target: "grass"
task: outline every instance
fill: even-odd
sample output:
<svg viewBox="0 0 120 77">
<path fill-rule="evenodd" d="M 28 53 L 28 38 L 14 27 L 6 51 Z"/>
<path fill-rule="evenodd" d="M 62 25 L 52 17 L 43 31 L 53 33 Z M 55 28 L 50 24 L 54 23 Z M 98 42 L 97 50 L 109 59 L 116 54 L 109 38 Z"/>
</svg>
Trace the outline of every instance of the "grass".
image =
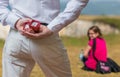
<svg viewBox="0 0 120 77">
<path fill-rule="evenodd" d="M 87 45 L 88 39 L 87 37 L 76 38 L 72 37 L 62 37 L 63 41 L 65 45 L 65 46 L 69 46 L 82 47 Z M 109 44 L 117 44 L 118 42 L 119 40 L 120 42 L 120 39 L 117 38 L 120 38 L 120 35 L 118 34 L 110 34 L 108 35 L 103 35 L 104 39 L 106 39 L 108 45 Z M 113 37 L 114 37 L 114 38 L 113 39 Z M 111 40 L 112 40 L 112 41 L 111 42 Z"/>
<path fill-rule="evenodd" d="M 98 74 L 97 74 L 94 72 L 87 72 L 80 69 L 83 65 L 81 61 L 79 61 L 79 57 L 78 59 L 80 51 L 79 50 L 85 47 L 87 43 L 87 37 L 79 38 L 74 38 L 62 37 L 63 40 L 66 47 L 67 47 L 69 56 L 70 58 L 72 71 L 73 73 L 73 77 L 119 77 L 120 75 L 120 73 L 113 73 L 104 75 Z M 120 65 L 119 57 L 120 51 L 119 47 L 120 49 L 120 35 L 111 34 L 109 35 L 105 35 L 104 38 L 106 39 L 108 51 L 108 57 L 112 58 L 112 59 L 118 63 Z"/>
<path fill-rule="evenodd" d="M 68 50 L 68 54 L 70 59 L 72 72 L 73 73 L 73 77 L 119 77 L 120 75 L 120 73 L 113 73 L 104 75 L 98 74 L 97 74 L 94 72 L 89 72 L 81 70 L 81 68 L 83 65 L 81 61 L 79 59 L 79 52 L 80 52 L 79 50 L 83 48 L 87 45 L 87 39 L 88 41 L 87 37 L 77 38 L 66 37 L 62 37 L 62 39 L 64 43 L 64 44 Z M 108 56 L 114 60 L 120 65 L 119 54 L 120 56 L 120 35 L 111 34 L 109 35 L 105 35 L 104 38 L 106 39 L 107 43 L 108 52 Z M 37 65 L 36 65 L 33 70 L 31 74 L 31 77 L 45 77 L 42 72 Z M 2 54 L 2 50 L 4 42 L 3 40 L 0 40 L 0 55 Z M 1 67 L 0 70 L 0 77 L 1 77 L 2 67 L 0 62 L 0 67 Z M 1 55 L 0 57 L 0 61 L 1 61 Z"/>
<path fill-rule="evenodd" d="M 73 46 L 78 47 L 87 45 L 86 44 L 88 39 L 87 38 L 87 37 L 76 38 L 72 37 L 62 37 L 63 41 L 65 46 Z M 82 44 L 81 42 L 82 40 Z"/>
<path fill-rule="evenodd" d="M 0 38 L 0 48 L 2 48 L 4 44 L 4 40 L 1 40 Z"/>
<path fill-rule="evenodd" d="M 1 40 L 0 38 L 0 59 L 1 62 L 2 55 L 2 49 L 4 44 L 4 40 Z M 0 62 L 0 77 L 1 77 L 2 69 L 2 65 L 1 64 L 3 63 Z"/>
</svg>

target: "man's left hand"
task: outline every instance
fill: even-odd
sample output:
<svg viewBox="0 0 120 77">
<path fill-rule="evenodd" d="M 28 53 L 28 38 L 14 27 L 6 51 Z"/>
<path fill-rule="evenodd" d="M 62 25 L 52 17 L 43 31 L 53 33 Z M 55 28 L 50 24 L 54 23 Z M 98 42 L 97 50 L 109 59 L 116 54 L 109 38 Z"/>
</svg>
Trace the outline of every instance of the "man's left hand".
<svg viewBox="0 0 120 77">
<path fill-rule="evenodd" d="M 36 39 L 45 38 L 53 34 L 53 32 L 46 27 L 47 26 L 41 25 L 41 27 L 42 31 L 38 33 L 31 33 L 27 31 L 23 31 L 22 34 L 23 35 L 29 38 Z"/>
</svg>

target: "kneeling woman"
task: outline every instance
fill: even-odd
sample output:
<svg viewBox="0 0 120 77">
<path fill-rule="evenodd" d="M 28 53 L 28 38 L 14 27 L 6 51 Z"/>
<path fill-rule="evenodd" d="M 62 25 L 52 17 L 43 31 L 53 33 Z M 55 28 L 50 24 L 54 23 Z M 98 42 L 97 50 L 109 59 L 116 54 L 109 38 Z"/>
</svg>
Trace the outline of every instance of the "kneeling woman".
<svg viewBox="0 0 120 77">
<path fill-rule="evenodd" d="M 88 33 L 88 39 L 89 37 L 88 45 L 84 51 L 83 57 L 81 53 L 80 55 L 81 59 L 84 63 L 86 68 L 88 69 L 86 70 L 94 70 L 92 71 L 96 70 L 96 65 L 97 63 L 93 56 L 93 47 L 92 49 L 93 45 L 93 41 L 95 38 L 96 42 L 96 48 L 94 54 L 94 55 L 98 60 L 106 62 L 107 60 L 107 52 L 106 43 L 103 37 L 102 36 L 100 29 L 96 26 L 91 26 L 93 27 L 89 28 Z"/>
</svg>

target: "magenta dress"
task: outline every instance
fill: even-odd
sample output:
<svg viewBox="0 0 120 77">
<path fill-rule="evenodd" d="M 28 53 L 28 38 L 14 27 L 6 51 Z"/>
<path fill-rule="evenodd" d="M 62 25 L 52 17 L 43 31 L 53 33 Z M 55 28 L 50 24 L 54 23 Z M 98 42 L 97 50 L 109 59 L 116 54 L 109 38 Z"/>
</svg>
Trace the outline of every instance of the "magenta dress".
<svg viewBox="0 0 120 77">
<path fill-rule="evenodd" d="M 105 61 L 106 63 L 107 59 L 107 52 L 106 43 L 104 39 L 102 38 L 96 38 L 96 47 L 95 56 L 98 60 Z M 91 48 L 87 61 L 85 63 L 86 66 L 91 69 L 94 70 L 96 69 L 96 64 L 98 63 L 94 60 L 92 52 L 93 52 Z M 91 40 L 88 42 L 88 46 L 89 44 L 92 48 L 93 44 L 93 40 Z"/>
</svg>

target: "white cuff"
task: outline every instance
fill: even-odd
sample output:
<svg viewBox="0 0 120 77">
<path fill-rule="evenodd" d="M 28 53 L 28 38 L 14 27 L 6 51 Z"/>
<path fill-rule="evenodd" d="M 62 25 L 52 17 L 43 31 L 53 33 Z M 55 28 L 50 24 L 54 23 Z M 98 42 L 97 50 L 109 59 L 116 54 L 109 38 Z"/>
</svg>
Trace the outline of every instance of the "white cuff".
<svg viewBox="0 0 120 77">
<path fill-rule="evenodd" d="M 60 31 L 64 26 L 66 24 L 58 18 L 59 19 L 54 19 L 47 27 L 52 31 L 55 33 Z M 64 24 L 62 24 L 63 22 Z"/>
<path fill-rule="evenodd" d="M 58 25 L 53 26 L 52 24 L 47 26 L 52 32 L 57 33 L 62 29 L 62 26 L 60 24 Z"/>
<path fill-rule="evenodd" d="M 5 21 L 6 21 L 7 24 L 10 25 L 11 28 L 15 29 L 15 24 L 20 17 L 18 17 L 13 13 L 12 12 L 10 13 L 9 14 Z"/>
</svg>

